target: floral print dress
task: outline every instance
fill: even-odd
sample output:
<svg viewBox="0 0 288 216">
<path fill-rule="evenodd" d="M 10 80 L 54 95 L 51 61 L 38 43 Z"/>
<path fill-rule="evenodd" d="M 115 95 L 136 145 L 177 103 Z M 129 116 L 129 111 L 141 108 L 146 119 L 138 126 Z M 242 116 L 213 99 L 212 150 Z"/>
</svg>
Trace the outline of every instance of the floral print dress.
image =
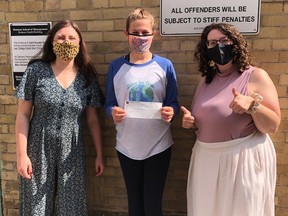
<svg viewBox="0 0 288 216">
<path fill-rule="evenodd" d="M 28 66 L 17 89 L 17 97 L 21 99 L 33 102 L 33 115 L 30 122 L 28 138 L 27 151 L 32 163 L 33 175 L 31 180 L 20 177 L 20 216 L 49 216 L 53 214 L 59 216 L 78 215 L 87 216 L 85 178 L 85 163 L 83 139 L 83 128 L 81 124 L 83 112 L 87 106 L 100 107 L 104 105 L 104 97 L 102 92 L 96 79 L 87 87 L 85 87 L 85 80 L 81 73 L 78 73 L 72 84 L 66 89 L 62 88 L 56 79 L 50 64 L 38 61 Z"/>
</svg>

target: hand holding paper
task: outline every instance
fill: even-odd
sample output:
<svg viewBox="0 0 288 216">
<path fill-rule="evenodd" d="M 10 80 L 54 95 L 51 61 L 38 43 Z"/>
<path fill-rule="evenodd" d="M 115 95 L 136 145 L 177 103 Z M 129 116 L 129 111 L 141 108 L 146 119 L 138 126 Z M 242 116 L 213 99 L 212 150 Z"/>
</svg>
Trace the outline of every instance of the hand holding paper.
<svg viewBox="0 0 288 216">
<path fill-rule="evenodd" d="M 170 122 L 172 119 L 174 115 L 174 109 L 172 107 L 168 106 L 165 106 L 161 108 L 161 113 L 162 117 L 166 122 Z"/>
<path fill-rule="evenodd" d="M 114 108 L 113 106 L 112 112 L 112 116 L 114 123 L 119 123 L 125 118 L 126 114 L 125 110 L 122 109 L 122 108 L 115 106 Z"/>
</svg>

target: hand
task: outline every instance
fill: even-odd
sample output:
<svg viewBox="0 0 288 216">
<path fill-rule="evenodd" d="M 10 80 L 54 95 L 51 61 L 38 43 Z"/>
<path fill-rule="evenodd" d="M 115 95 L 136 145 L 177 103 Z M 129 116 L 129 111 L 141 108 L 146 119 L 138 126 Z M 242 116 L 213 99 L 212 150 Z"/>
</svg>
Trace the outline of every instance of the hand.
<svg viewBox="0 0 288 216">
<path fill-rule="evenodd" d="M 251 105 L 254 100 L 252 97 L 243 95 L 240 93 L 234 88 L 232 89 L 232 93 L 234 97 L 232 101 L 229 106 L 235 114 L 236 113 L 241 114 L 245 113 L 249 109 Z"/>
<path fill-rule="evenodd" d="M 32 178 L 32 164 L 30 159 L 26 154 L 25 156 L 21 156 L 17 157 L 17 170 L 18 172 L 23 178 L 30 179 Z"/>
<path fill-rule="evenodd" d="M 165 107 L 162 107 L 160 111 L 161 113 L 161 115 L 164 121 L 168 122 L 167 123 L 171 121 L 174 115 L 174 109 L 172 107 L 168 106 L 163 106 Z"/>
<path fill-rule="evenodd" d="M 184 114 L 183 113 L 182 122 L 182 127 L 187 129 L 191 128 L 195 128 L 196 127 L 195 124 L 195 118 L 192 116 L 190 111 L 188 110 L 183 106 L 181 106 L 181 109 Z"/>
<path fill-rule="evenodd" d="M 96 176 L 98 176 L 102 175 L 102 174 L 104 170 L 104 166 L 103 159 L 100 157 L 96 157 L 95 164 L 95 172 Z"/>
<path fill-rule="evenodd" d="M 112 116 L 114 123 L 119 123 L 125 118 L 126 114 L 125 110 L 119 107 L 115 106 L 114 106 L 112 110 Z"/>
</svg>

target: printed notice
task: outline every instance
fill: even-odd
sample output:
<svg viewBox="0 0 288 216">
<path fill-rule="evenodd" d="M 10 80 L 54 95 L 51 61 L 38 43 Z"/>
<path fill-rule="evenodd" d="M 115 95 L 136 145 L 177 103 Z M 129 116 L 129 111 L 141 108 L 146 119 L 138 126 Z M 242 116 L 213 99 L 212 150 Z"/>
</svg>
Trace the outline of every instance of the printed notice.
<svg viewBox="0 0 288 216">
<path fill-rule="evenodd" d="M 10 43 L 11 53 L 11 57 L 13 85 L 14 89 L 17 87 L 21 79 L 29 61 L 41 50 L 45 41 L 47 37 L 47 34 L 51 27 L 52 23 L 51 22 L 29 23 L 9 23 Z"/>
<path fill-rule="evenodd" d="M 160 110 L 162 106 L 162 103 L 156 102 L 149 102 L 131 101 L 125 101 L 125 106 L 124 108 L 126 112 L 126 117 L 131 118 L 153 119 L 161 119 L 161 115 Z"/>
<path fill-rule="evenodd" d="M 166 36 L 174 35 L 175 36 L 183 36 L 187 35 L 200 34 L 207 25 L 214 23 L 226 23 L 234 25 L 237 29 L 237 30 L 243 34 L 255 34 L 259 33 L 260 15 L 261 0 L 241 0 L 237 1 L 233 0 L 225 0 L 209 1 L 205 0 L 201 1 L 197 0 L 160 0 L 160 31 L 161 35 Z"/>
</svg>

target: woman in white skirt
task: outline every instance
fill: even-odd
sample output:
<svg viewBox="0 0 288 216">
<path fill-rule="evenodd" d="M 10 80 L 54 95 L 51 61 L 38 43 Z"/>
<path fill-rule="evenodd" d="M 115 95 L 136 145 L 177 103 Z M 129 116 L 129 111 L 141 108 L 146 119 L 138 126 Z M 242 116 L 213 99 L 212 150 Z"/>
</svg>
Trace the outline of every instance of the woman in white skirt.
<svg viewBox="0 0 288 216">
<path fill-rule="evenodd" d="M 272 81 L 266 72 L 252 63 L 247 47 L 247 43 L 239 32 L 231 25 L 220 23 L 207 26 L 203 31 L 194 55 L 199 65 L 199 71 L 203 74 L 197 89 L 192 104 L 191 112 L 184 107 L 180 107 L 183 112 L 182 127 L 187 128 L 195 128 L 197 139 L 192 151 L 187 186 L 187 204 L 188 216 L 274 216 L 274 200 L 276 180 L 276 158 L 274 146 L 268 134 L 276 132 L 280 123 L 281 116 L 277 91 Z"/>
</svg>

